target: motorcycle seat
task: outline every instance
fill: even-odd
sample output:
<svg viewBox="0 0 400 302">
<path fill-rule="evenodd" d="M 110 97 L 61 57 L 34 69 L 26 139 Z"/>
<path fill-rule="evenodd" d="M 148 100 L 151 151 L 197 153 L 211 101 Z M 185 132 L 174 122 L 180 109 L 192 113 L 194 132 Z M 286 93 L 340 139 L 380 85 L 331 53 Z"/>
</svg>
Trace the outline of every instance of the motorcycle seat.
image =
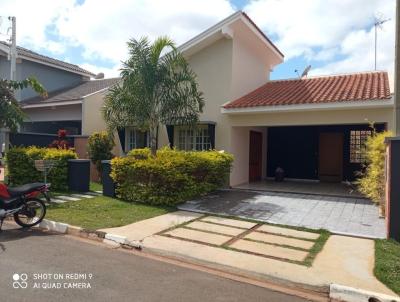
<svg viewBox="0 0 400 302">
<path fill-rule="evenodd" d="M 31 184 L 27 184 L 20 186 L 14 187 L 10 187 L 7 189 L 10 195 L 14 197 L 17 196 L 30 193 L 46 185 L 43 183 L 29 183 Z"/>
</svg>

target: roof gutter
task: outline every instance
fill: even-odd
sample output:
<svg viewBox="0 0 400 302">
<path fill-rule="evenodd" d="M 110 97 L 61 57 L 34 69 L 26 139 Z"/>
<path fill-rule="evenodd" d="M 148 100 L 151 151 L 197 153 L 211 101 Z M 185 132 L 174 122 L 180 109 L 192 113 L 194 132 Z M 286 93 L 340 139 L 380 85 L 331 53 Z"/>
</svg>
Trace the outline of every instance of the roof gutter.
<svg viewBox="0 0 400 302">
<path fill-rule="evenodd" d="M 38 108 L 51 107 L 63 106 L 70 105 L 82 104 L 82 99 L 78 99 L 80 100 L 66 101 L 53 102 L 45 103 L 40 103 L 23 105 L 23 104 L 21 105 L 22 109 Z"/>
<path fill-rule="evenodd" d="M 221 107 L 221 114 L 256 114 L 263 113 L 286 112 L 318 111 L 335 110 L 367 109 L 384 108 L 393 108 L 394 106 L 393 97 L 389 100 L 379 100 L 357 101 L 351 101 L 353 102 L 346 101 L 330 103 L 312 104 L 285 105 L 265 106 L 260 106 L 237 108 L 227 108 Z"/>
</svg>

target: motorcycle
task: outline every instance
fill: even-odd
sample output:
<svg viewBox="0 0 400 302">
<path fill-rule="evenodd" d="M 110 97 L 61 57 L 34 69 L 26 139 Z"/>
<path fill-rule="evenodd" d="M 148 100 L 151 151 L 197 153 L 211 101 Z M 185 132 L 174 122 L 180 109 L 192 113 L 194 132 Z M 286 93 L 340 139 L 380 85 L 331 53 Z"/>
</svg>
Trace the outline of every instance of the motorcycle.
<svg viewBox="0 0 400 302">
<path fill-rule="evenodd" d="M 46 214 L 46 207 L 44 202 L 37 197 L 41 194 L 44 194 L 46 200 L 50 203 L 50 198 L 48 194 L 50 185 L 43 183 L 31 183 L 16 187 L 8 187 L 4 184 L 0 182 L 0 231 L 5 218 L 12 216 L 17 224 L 23 227 L 32 227 L 40 223 L 44 218 Z"/>
</svg>

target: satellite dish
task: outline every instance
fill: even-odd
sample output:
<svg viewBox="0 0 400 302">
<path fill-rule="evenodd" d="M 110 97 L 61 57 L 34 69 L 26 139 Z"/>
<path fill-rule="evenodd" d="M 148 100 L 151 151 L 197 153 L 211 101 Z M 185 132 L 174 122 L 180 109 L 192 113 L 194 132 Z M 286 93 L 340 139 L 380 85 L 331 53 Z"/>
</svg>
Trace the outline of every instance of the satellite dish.
<svg viewBox="0 0 400 302">
<path fill-rule="evenodd" d="M 309 70 L 310 72 L 311 66 L 312 65 L 308 65 L 304 70 L 301 76 L 301 78 L 303 78 L 307 77 Z"/>
</svg>

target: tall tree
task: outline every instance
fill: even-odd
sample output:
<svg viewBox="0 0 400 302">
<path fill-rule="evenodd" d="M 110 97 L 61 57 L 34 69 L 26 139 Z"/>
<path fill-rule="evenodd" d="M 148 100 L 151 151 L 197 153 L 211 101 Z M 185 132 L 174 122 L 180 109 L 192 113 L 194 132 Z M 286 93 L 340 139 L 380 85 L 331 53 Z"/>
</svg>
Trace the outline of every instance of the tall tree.
<svg viewBox="0 0 400 302">
<path fill-rule="evenodd" d="M 111 131 L 129 126 L 133 126 L 143 131 L 149 131 L 150 138 L 149 142 L 152 153 L 156 153 L 158 134 L 158 126 L 163 125 L 189 125 L 194 126 L 197 122 L 204 105 L 204 101 L 196 80 L 196 76 L 181 53 L 177 50 L 173 41 L 166 37 L 160 37 L 151 44 L 147 38 L 142 38 L 138 40 L 133 39 L 128 42 L 129 59 L 123 63 L 121 71 L 121 82 L 110 89 L 105 99 L 105 105 L 103 109 L 103 116 Z"/>
<path fill-rule="evenodd" d="M 20 106 L 18 101 L 16 100 L 14 92 L 15 90 L 30 87 L 35 91 L 46 98 L 47 94 L 46 91 L 43 87 L 35 78 L 31 77 L 21 81 L 11 81 L 3 79 L 0 79 L 0 128 L 8 128 L 14 131 L 17 129 L 18 125 L 22 123 L 24 119 L 24 114 Z"/>
</svg>

